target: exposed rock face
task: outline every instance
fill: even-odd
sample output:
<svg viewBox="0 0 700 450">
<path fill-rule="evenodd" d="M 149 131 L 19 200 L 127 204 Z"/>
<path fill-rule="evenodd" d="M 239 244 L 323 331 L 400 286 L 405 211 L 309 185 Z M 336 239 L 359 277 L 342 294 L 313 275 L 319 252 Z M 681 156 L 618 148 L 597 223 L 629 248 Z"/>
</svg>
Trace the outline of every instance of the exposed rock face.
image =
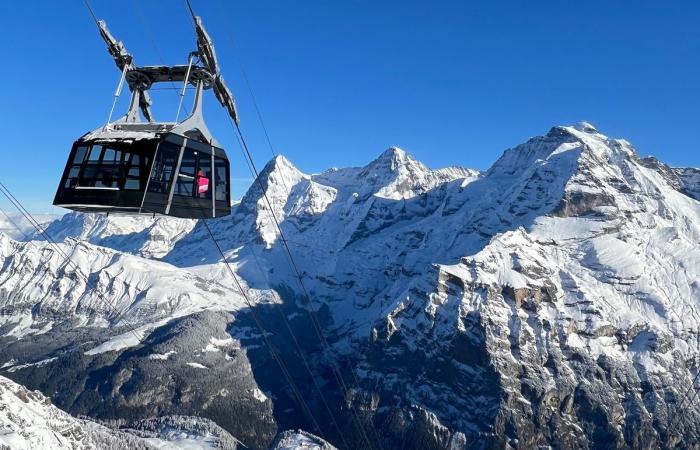
<svg viewBox="0 0 700 450">
<path fill-rule="evenodd" d="M 587 448 L 627 448 L 692 447 L 700 441 L 700 398 L 685 396 L 697 372 L 700 319 L 700 213 L 698 169 L 671 168 L 651 158 L 640 158 L 628 142 L 604 136 L 588 123 L 556 128 L 506 152 L 486 173 L 457 168 L 431 170 L 394 147 L 365 167 L 330 170 L 318 175 L 305 175 L 282 156 L 270 162 L 230 217 L 211 222 L 211 227 L 246 289 L 320 425 L 318 431 L 295 402 L 203 228 L 195 223 L 144 222 L 140 232 L 133 219 L 68 217 L 56 224 L 70 250 L 73 235 L 88 239 L 72 253 L 93 284 L 74 278 L 44 242 L 0 239 L 0 303 L 8 313 L 0 321 L 6 352 L 0 359 L 5 374 L 54 396 L 53 376 L 68 387 L 53 400 L 70 411 L 105 418 L 198 413 L 217 422 L 248 446 L 263 448 L 271 443 L 278 429 L 303 428 L 318 434 L 339 448 Z M 280 222 L 330 347 L 324 351 L 305 310 L 306 298 L 290 266 L 263 192 Z M 115 299 L 124 318 L 103 308 L 95 289 Z M 310 377 L 286 326 L 291 326 L 314 375 Z M 124 322 L 136 323 L 141 339 L 131 339 Z M 331 367 L 340 368 L 346 389 L 339 389 Z M 112 333 L 104 325 L 122 326 Z"/>
</svg>

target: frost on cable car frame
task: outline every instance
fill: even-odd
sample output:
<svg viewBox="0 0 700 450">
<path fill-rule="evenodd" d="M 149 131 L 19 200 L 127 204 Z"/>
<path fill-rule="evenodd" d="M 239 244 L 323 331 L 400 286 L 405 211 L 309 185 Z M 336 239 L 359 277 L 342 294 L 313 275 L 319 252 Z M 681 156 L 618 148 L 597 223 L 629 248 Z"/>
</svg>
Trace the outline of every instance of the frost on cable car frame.
<svg viewBox="0 0 700 450">
<path fill-rule="evenodd" d="M 98 22 L 102 36 L 122 73 L 117 95 L 123 82 L 127 82 L 132 94 L 129 110 L 123 117 L 83 136 L 74 143 L 54 199 L 54 205 L 77 211 L 137 214 L 159 214 L 185 218 L 213 218 L 230 214 L 229 162 L 224 151 L 208 131 L 202 116 L 202 94 L 205 89 L 213 88 L 217 98 L 237 124 L 238 119 L 233 98 L 220 75 L 212 43 L 197 16 L 195 22 L 198 38 L 198 52 L 192 52 L 187 66 L 156 66 L 136 67 L 121 42 L 112 37 L 103 21 Z M 194 84 L 196 91 L 192 114 L 182 122 L 153 122 L 150 110 L 151 102 L 147 92 L 153 83 L 183 81 L 182 98 L 186 84 Z M 194 56 L 199 57 L 203 65 L 193 65 Z M 140 121 L 139 107 L 148 122 Z"/>
</svg>

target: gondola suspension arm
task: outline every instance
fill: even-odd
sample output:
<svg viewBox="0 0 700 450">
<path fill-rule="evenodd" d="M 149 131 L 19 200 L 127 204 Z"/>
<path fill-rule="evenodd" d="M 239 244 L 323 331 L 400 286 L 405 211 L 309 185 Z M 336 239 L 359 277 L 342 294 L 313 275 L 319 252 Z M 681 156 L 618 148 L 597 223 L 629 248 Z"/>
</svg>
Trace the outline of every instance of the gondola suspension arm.
<svg viewBox="0 0 700 450">
<path fill-rule="evenodd" d="M 219 102 L 226 110 L 233 121 L 238 125 L 240 121 L 237 110 L 234 97 L 227 85 L 221 73 L 213 43 L 209 35 L 203 25 L 201 18 L 195 15 L 190 6 L 190 11 L 194 24 L 197 37 L 197 42 L 198 52 L 202 63 L 210 72 L 214 76 L 213 89 L 216 97 Z"/>
<path fill-rule="evenodd" d="M 107 45 L 108 52 L 114 60 L 119 70 L 125 73 L 136 68 L 133 60 L 133 56 L 127 51 L 123 42 L 116 39 L 109 30 L 104 20 L 97 20 L 97 25 L 101 36 Z M 151 98 L 146 90 L 129 83 L 129 88 L 134 94 L 138 96 L 139 106 L 145 118 L 149 122 L 153 122 L 153 117 L 150 109 L 152 104 Z"/>
</svg>

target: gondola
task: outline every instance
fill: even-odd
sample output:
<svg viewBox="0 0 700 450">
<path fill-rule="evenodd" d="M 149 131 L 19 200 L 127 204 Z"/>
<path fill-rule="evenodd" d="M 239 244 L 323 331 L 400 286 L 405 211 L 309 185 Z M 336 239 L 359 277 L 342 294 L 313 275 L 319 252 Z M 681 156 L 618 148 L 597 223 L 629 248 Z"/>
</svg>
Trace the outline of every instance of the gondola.
<svg viewBox="0 0 700 450">
<path fill-rule="evenodd" d="M 114 121 L 110 117 L 105 125 L 84 135 L 74 142 L 54 199 L 54 205 L 81 212 L 164 215 L 183 218 L 204 219 L 229 215 L 231 210 L 230 180 L 230 164 L 225 152 L 209 132 L 202 115 L 202 99 L 204 91 L 211 89 L 237 125 L 238 119 L 234 100 L 220 73 L 213 45 L 199 18 L 195 17 L 198 51 L 190 53 L 188 65 L 178 66 L 136 66 L 131 55 L 125 49 L 123 43 L 114 39 L 103 21 L 98 21 L 100 32 L 122 74 L 115 96 L 115 102 L 126 82 L 132 94 L 129 109 L 124 116 Z M 154 85 L 163 82 L 183 82 L 180 105 L 188 84 L 195 86 L 195 97 L 191 115 L 180 122 L 154 122 L 150 109 L 151 101 L 147 91 Z"/>
</svg>

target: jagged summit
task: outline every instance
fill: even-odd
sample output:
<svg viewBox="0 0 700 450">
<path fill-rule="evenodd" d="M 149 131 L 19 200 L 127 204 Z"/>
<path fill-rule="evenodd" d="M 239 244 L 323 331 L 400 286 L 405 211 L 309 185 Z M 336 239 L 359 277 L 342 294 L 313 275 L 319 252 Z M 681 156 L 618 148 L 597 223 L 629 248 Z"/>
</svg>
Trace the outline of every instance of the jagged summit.
<svg viewBox="0 0 700 450">
<path fill-rule="evenodd" d="M 273 171 L 278 170 L 286 170 L 294 172 L 300 172 L 298 168 L 285 156 L 281 154 L 278 154 L 268 161 L 261 172 L 264 173 Z"/>
<path fill-rule="evenodd" d="M 422 165 L 405 151 L 399 147 L 393 146 L 387 149 L 383 152 L 372 162 L 365 167 L 378 166 L 386 167 L 392 170 L 396 170 L 400 167 L 409 164 L 418 164 Z"/>
</svg>

